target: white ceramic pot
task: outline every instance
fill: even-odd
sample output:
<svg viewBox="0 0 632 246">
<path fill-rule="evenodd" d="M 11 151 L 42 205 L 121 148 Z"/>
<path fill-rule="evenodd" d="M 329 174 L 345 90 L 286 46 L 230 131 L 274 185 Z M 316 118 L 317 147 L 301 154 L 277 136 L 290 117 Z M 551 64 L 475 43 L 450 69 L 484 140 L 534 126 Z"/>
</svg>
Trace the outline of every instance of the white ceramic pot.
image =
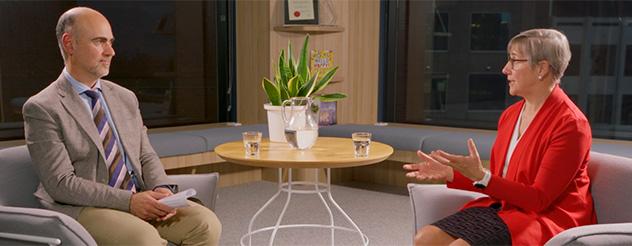
<svg viewBox="0 0 632 246">
<path fill-rule="evenodd" d="M 284 131 L 284 122 L 282 116 L 282 106 L 274 106 L 267 103 L 264 104 L 264 108 L 267 112 L 267 116 L 269 135 L 271 142 L 286 142 Z"/>
<path fill-rule="evenodd" d="M 270 139 L 271 142 L 287 142 L 285 135 L 285 124 L 284 120 L 282 116 L 282 106 L 274 106 L 267 103 L 264 105 L 264 109 L 267 111 L 268 127 Z M 298 128 L 297 126 L 305 125 L 305 120 L 304 107 L 295 108 L 294 113 L 296 118 L 293 122 L 292 127 L 294 128 Z M 286 113 L 286 118 L 289 119 L 292 113 L 288 110 Z"/>
</svg>

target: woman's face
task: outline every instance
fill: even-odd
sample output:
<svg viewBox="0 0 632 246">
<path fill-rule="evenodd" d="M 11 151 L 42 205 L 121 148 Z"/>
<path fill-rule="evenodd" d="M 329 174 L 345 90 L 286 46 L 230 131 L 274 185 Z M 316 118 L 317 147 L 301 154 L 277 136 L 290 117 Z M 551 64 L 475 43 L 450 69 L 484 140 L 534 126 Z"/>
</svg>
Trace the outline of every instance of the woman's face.
<svg viewBox="0 0 632 246">
<path fill-rule="evenodd" d="M 524 54 L 518 45 L 511 45 L 509 52 L 509 59 L 501 71 L 507 76 L 507 80 L 509 84 L 509 94 L 513 96 L 519 96 L 523 97 L 530 92 L 532 88 L 537 82 L 537 77 L 536 73 L 530 64 L 531 64 L 529 57 Z"/>
</svg>

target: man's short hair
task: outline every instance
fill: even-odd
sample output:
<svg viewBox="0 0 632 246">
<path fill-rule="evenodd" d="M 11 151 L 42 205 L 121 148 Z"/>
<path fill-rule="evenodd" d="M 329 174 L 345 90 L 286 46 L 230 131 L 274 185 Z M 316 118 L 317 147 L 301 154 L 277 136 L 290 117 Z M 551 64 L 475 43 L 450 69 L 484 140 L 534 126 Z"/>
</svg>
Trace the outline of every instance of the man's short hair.
<svg viewBox="0 0 632 246">
<path fill-rule="evenodd" d="M 72 11 L 68 11 L 63 14 L 60 17 L 57 23 L 56 28 L 56 36 L 61 53 L 64 60 L 66 59 L 66 54 L 63 48 L 63 46 L 62 37 L 64 33 L 71 33 L 73 25 L 74 25 L 76 17 L 76 14 Z"/>
</svg>

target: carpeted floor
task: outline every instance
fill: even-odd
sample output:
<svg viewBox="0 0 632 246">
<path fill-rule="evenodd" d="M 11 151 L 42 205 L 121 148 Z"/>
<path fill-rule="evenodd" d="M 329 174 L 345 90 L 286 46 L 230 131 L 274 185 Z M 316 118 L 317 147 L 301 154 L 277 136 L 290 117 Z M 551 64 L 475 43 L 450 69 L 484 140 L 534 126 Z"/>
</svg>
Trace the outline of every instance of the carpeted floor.
<svg viewBox="0 0 632 246">
<path fill-rule="evenodd" d="M 368 237 L 370 245 L 410 245 L 412 241 L 413 225 L 409 199 L 405 196 L 340 186 L 333 186 L 332 194 L 337 203 L 342 207 Z M 249 220 L 254 214 L 276 191 L 276 183 L 263 181 L 258 181 L 251 183 L 217 189 L 219 195 L 216 205 L 216 213 L 222 222 L 223 230 L 220 245 L 239 245 L 241 236 L 247 232 Z M 294 194 L 287 211 L 281 224 L 295 223 L 306 224 L 328 224 L 329 216 L 320 198 L 314 194 Z M 331 237 L 330 230 L 318 228 L 289 228 L 278 231 L 273 245 L 331 245 Z M 254 227 L 258 228 L 273 225 L 285 202 L 286 195 L 282 193 L 267 209 L 263 211 L 255 222 Z M 335 245 L 361 245 L 362 242 L 358 234 L 340 230 L 335 231 Z M 267 231 L 253 236 L 252 245 L 267 245 L 271 232 Z M 334 212 L 335 225 L 353 228 L 340 213 Z"/>
</svg>

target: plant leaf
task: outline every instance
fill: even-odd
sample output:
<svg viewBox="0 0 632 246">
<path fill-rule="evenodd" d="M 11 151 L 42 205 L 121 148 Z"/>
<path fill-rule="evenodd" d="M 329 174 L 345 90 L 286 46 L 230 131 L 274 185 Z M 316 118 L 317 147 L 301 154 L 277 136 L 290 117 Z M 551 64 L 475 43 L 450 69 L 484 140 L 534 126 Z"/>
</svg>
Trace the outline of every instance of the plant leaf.
<svg viewBox="0 0 632 246">
<path fill-rule="evenodd" d="M 289 78 L 296 76 L 296 65 L 292 53 L 292 48 L 291 43 L 292 42 L 288 41 L 288 47 L 287 51 L 288 57 L 288 66 L 290 74 L 288 77 Z"/>
<path fill-rule="evenodd" d="M 316 84 L 316 80 L 319 74 L 319 71 L 316 71 L 316 74 L 310 78 L 308 82 L 302 85 L 302 86 L 299 92 L 299 96 L 307 97 L 310 96 Z"/>
<path fill-rule="evenodd" d="M 312 93 L 316 93 L 320 91 L 326 87 L 329 83 L 337 71 L 338 69 L 338 67 L 337 66 L 328 70 L 325 73 L 320 79 L 316 85 Z"/>
<path fill-rule="evenodd" d="M 347 95 L 343 93 L 331 93 L 333 94 L 329 94 L 317 96 L 315 98 L 319 99 L 322 102 L 332 102 L 337 101 L 343 99 L 347 97 Z"/>
<path fill-rule="evenodd" d="M 308 81 L 309 76 L 308 59 L 309 59 L 308 52 L 309 34 L 307 34 L 304 41 L 303 46 L 300 52 L 300 55 L 299 62 L 297 70 L 298 70 L 298 74 L 301 78 L 302 82 Z"/>
<path fill-rule="evenodd" d="M 278 87 L 276 85 L 266 78 L 265 77 L 262 81 L 262 86 L 267 95 L 268 98 L 271 104 L 272 105 L 276 106 L 280 106 L 281 104 L 280 92 Z"/>
<path fill-rule="evenodd" d="M 296 97 L 299 92 L 299 77 L 297 76 L 293 76 L 288 82 L 288 93 L 290 97 Z"/>
<path fill-rule="evenodd" d="M 280 92 L 280 99 L 281 103 L 285 100 L 290 99 L 287 82 L 283 82 L 279 80 L 276 81 L 276 82 Z"/>
<path fill-rule="evenodd" d="M 279 61 L 278 68 L 280 77 L 280 81 L 286 83 L 289 78 L 291 78 L 289 65 L 288 67 L 287 62 L 287 61 L 284 54 L 284 50 L 281 50 L 278 63 Z"/>
</svg>

